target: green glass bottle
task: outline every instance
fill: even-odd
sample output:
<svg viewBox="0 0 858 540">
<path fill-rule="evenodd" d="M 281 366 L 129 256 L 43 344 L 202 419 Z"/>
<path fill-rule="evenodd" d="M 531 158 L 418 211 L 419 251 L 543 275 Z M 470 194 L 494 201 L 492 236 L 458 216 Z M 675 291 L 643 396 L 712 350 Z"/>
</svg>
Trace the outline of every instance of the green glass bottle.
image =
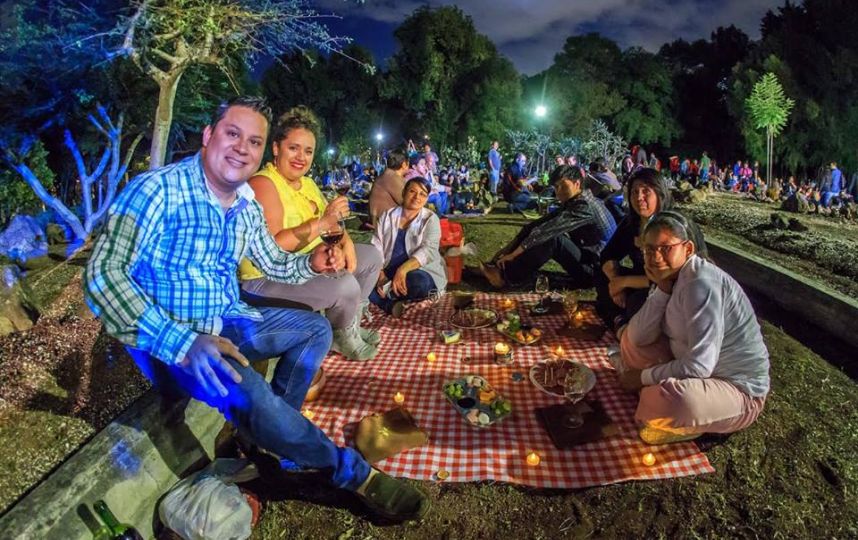
<svg viewBox="0 0 858 540">
<path fill-rule="evenodd" d="M 110 540 L 144 540 L 141 534 L 130 525 L 120 523 L 113 514 L 107 505 L 103 500 L 97 500 L 93 506 L 95 511 L 111 531 Z"/>
</svg>

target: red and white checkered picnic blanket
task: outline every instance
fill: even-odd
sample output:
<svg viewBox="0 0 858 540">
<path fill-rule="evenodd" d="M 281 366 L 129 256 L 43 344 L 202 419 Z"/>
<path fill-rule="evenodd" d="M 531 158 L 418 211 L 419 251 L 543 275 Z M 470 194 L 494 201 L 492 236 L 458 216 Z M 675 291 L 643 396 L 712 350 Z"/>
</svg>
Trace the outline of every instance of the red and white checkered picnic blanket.
<svg viewBox="0 0 858 540">
<path fill-rule="evenodd" d="M 555 331 L 564 325 L 563 315 L 545 315 L 532 320 L 544 332 L 541 341 L 529 346 L 514 346 L 514 365 L 504 367 L 494 364 L 493 347 L 502 338 L 493 327 L 463 331 L 462 344 L 444 345 L 438 331 L 451 328 L 452 303 L 448 295 L 435 303 L 428 301 L 412 305 L 400 319 L 378 315 L 373 325 L 383 336 L 379 356 L 368 362 L 351 362 L 334 353 L 323 362 L 328 381 L 319 400 L 306 406 L 313 412 L 313 421 L 339 445 L 351 443 L 356 425 L 364 416 L 392 409 L 396 391 L 405 395 L 405 406 L 431 438 L 427 445 L 401 453 L 378 463 L 378 467 L 391 475 L 421 480 L 437 480 L 435 474 L 442 469 L 450 472 L 447 482 L 501 481 L 543 488 L 578 488 L 632 480 L 673 478 L 715 471 L 693 442 L 649 447 L 638 438 L 633 419 L 637 398 L 620 390 L 606 356 L 606 346 L 612 343 L 610 333 L 595 342 L 556 336 Z M 528 380 L 529 367 L 547 358 L 557 345 L 562 345 L 568 357 L 593 368 L 598 380 L 589 397 L 595 397 L 620 429 L 619 435 L 566 450 L 556 449 L 534 413 L 536 408 L 563 402 L 562 398 L 543 394 Z M 468 374 L 481 374 L 503 396 L 512 402 L 513 414 L 488 428 L 471 427 L 446 399 L 441 389 L 444 383 Z M 503 295 L 478 294 L 475 305 L 499 310 Z M 527 465 L 526 456 L 533 451 L 542 458 L 538 466 Z M 657 460 L 654 466 L 643 465 L 641 456 L 651 451 Z M 508 295 L 519 303 L 536 299 L 535 295 Z M 588 321 L 596 322 L 596 314 L 586 308 Z M 434 351 L 438 360 L 429 363 L 425 356 Z M 516 383 L 511 375 L 518 371 L 525 377 Z M 472 360 L 466 364 L 460 360 L 467 355 Z"/>
</svg>

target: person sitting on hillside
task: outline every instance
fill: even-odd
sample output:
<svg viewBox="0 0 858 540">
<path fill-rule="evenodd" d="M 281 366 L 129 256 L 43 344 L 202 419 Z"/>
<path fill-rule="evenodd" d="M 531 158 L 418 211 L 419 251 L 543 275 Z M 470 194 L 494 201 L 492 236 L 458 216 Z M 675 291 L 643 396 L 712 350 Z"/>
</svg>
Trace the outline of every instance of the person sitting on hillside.
<svg viewBox="0 0 858 540">
<path fill-rule="evenodd" d="M 504 174 L 503 183 L 503 192 L 504 198 L 509 204 L 510 212 L 521 212 L 531 209 L 536 208 L 537 202 L 532 193 L 531 186 L 536 179 L 529 179 L 526 168 L 527 159 L 525 155 L 519 152 Z"/>
<path fill-rule="evenodd" d="M 599 199 L 603 201 L 605 205 L 611 213 L 617 223 L 624 219 L 625 213 L 623 206 L 624 197 L 622 185 L 615 175 L 605 165 L 603 158 L 598 158 L 589 164 L 589 175 L 592 181 L 590 184 L 592 193 Z"/>
<path fill-rule="evenodd" d="M 725 272 L 706 259 L 702 234 L 692 222 L 677 212 L 667 211 L 654 215 L 644 229 L 642 249 L 646 274 L 655 286 L 642 307 L 633 317 L 620 338 L 620 354 L 610 356 L 618 372 L 620 386 L 629 391 L 640 392 L 640 399 L 635 415 L 641 439 L 649 444 L 661 444 L 692 439 L 703 433 L 731 433 L 748 427 L 755 421 L 763 409 L 770 385 L 768 353 L 751 304 L 738 283 Z"/>
<path fill-rule="evenodd" d="M 596 308 L 597 312 L 605 323 L 616 331 L 624 326 L 640 308 L 646 300 L 650 284 L 644 269 L 644 259 L 639 247 L 639 239 L 648 220 L 658 212 L 671 209 L 673 204 L 673 199 L 669 189 L 658 172 L 649 167 L 635 172 L 630 179 L 628 186 L 629 211 L 601 253 L 600 259 L 601 271 L 596 273 L 595 285 L 597 293 Z M 631 268 L 620 264 L 627 259 L 631 262 Z"/>
<path fill-rule="evenodd" d="M 616 229 L 616 222 L 602 202 L 595 197 L 588 188 L 589 181 L 583 178 L 578 167 L 563 166 L 557 168 L 551 173 L 550 182 L 554 187 L 561 206 L 547 215 L 524 226 L 512 242 L 495 254 L 490 263 L 480 265 L 481 272 L 493 287 L 502 288 L 508 283 L 517 284 L 525 282 L 534 276 L 538 269 L 551 259 L 557 261 L 571 278 L 575 289 L 592 287 L 594 274 L 599 271 L 599 254 Z"/>
<path fill-rule="evenodd" d="M 445 264 L 439 250 L 441 231 L 439 218 L 425 207 L 431 187 L 428 180 L 421 177 L 413 177 L 406 182 L 403 192 L 403 201 L 401 205 L 390 209 L 381 215 L 371 243 L 383 256 L 383 268 L 378 274 L 375 288 L 370 296 L 370 301 L 389 314 L 398 317 L 402 313 L 405 301 L 425 299 L 433 289 L 442 293 L 447 283 Z"/>
<path fill-rule="evenodd" d="M 320 125 L 314 113 L 305 107 L 294 107 L 278 118 L 272 133 L 273 162 L 269 163 L 248 181 L 262 209 L 271 235 L 283 251 L 308 254 L 323 243 L 322 236 L 325 231 L 336 227 L 349 213 L 349 201 L 343 196 L 327 201 L 311 178 L 306 175 L 312 164 Z M 243 291 L 260 299 L 279 299 L 317 311 L 323 310 L 333 329 L 333 349 L 350 359 L 364 361 L 375 357 L 380 337 L 377 332 L 360 327 L 360 322 L 381 263 L 381 257 L 371 245 L 354 243 L 345 231 L 339 243 L 345 255 L 346 271 L 337 277 L 319 276 L 300 284 L 283 283 L 268 279 L 249 259 L 243 259 L 238 271 Z"/>
</svg>

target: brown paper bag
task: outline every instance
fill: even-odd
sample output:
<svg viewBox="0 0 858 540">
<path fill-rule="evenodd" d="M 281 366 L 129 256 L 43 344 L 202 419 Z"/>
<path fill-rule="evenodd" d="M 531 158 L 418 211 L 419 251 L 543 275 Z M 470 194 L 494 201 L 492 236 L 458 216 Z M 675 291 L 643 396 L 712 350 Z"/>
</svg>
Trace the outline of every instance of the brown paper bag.
<svg viewBox="0 0 858 540">
<path fill-rule="evenodd" d="M 426 444 L 428 440 L 428 434 L 419 428 L 410 413 L 405 408 L 397 407 L 383 414 L 374 414 L 363 418 L 359 423 L 355 437 L 355 447 L 370 464 L 395 455 L 403 451 Z"/>
</svg>

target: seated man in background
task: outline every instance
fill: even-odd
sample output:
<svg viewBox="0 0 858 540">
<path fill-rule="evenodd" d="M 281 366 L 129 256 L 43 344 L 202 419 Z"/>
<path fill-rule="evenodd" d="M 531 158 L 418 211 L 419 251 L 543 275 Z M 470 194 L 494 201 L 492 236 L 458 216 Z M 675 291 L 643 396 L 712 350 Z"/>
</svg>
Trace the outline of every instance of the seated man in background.
<svg viewBox="0 0 858 540">
<path fill-rule="evenodd" d="M 588 187 L 588 181 L 581 176 L 580 168 L 566 165 L 556 168 L 551 175 L 550 180 L 561 206 L 549 214 L 525 226 L 510 244 L 495 254 L 490 263 L 481 265 L 481 271 L 493 287 L 502 288 L 508 283 L 515 284 L 522 283 L 533 277 L 548 260 L 553 259 L 559 263 L 572 279 L 575 288 L 593 287 L 593 274 L 599 270 L 599 255 L 616 229 L 616 222 L 602 202 L 593 196 Z"/>
<path fill-rule="evenodd" d="M 355 492 L 377 513 L 392 520 L 418 519 L 428 511 L 429 501 L 418 489 L 373 469 L 355 449 L 336 446 L 325 433 L 301 414 L 301 405 L 331 343 L 331 327 L 324 317 L 314 312 L 283 308 L 252 308 L 239 300 L 238 263 L 246 256 L 270 279 L 297 284 L 344 267 L 343 251 L 322 244 L 303 256 L 282 251 L 269 233 L 263 213 L 246 181 L 258 170 L 266 145 L 271 113 L 262 98 L 238 97 L 219 107 L 210 125 L 204 129 L 201 152 L 180 162 L 141 174 L 127 185 L 111 206 L 105 231 L 98 237 L 84 274 L 84 292 L 88 305 L 101 319 L 107 332 L 126 344 L 133 359 L 157 389 L 176 395 L 189 395 L 221 411 L 238 429 L 239 433 L 262 448 L 302 468 L 323 470 L 335 487 Z M 271 384 L 248 363 L 280 357 Z"/>
<path fill-rule="evenodd" d="M 527 171 L 525 167 L 527 160 L 526 156 L 522 153 L 517 153 L 513 162 L 508 168 L 504 175 L 503 192 L 504 199 L 509 203 L 509 208 L 511 213 L 532 209 L 537 207 L 537 202 L 532 193 L 531 188 L 531 184 L 537 180 L 534 178 L 528 179 Z"/>
</svg>

